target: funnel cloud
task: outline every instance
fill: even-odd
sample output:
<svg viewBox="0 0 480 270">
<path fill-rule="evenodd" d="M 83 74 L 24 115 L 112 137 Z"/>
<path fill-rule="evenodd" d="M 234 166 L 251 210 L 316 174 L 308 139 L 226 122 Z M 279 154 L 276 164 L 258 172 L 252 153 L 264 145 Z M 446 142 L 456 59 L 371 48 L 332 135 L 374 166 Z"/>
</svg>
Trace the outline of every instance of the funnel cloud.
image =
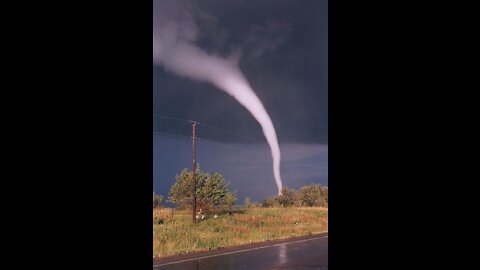
<svg viewBox="0 0 480 270">
<path fill-rule="evenodd" d="M 198 81 L 210 83 L 232 96 L 251 113 L 260 124 L 265 137 L 270 147 L 273 160 L 273 172 L 279 195 L 282 189 L 282 182 L 280 174 L 280 167 L 281 155 L 275 128 L 269 115 L 242 72 L 238 65 L 240 54 L 238 50 L 227 57 L 208 53 L 195 44 L 200 32 L 195 20 L 194 14 L 201 12 L 188 2 L 184 1 L 160 0 L 153 1 L 153 61 L 155 65 L 160 65 L 167 71 L 183 77 Z"/>
</svg>

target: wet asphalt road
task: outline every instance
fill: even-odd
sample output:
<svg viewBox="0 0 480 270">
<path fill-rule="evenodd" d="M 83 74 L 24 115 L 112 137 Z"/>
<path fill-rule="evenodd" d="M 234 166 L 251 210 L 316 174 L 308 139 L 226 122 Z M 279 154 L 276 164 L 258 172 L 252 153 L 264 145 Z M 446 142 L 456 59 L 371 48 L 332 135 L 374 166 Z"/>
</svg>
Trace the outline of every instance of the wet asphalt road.
<svg viewBox="0 0 480 270">
<path fill-rule="evenodd" d="M 224 254 L 215 256 L 172 263 L 152 267 L 154 270 L 161 269 L 169 270 L 190 269 L 220 270 L 235 269 L 244 269 L 248 270 L 261 269 L 328 269 L 328 235 L 315 238 L 293 242 L 289 242 L 270 246 Z"/>
</svg>

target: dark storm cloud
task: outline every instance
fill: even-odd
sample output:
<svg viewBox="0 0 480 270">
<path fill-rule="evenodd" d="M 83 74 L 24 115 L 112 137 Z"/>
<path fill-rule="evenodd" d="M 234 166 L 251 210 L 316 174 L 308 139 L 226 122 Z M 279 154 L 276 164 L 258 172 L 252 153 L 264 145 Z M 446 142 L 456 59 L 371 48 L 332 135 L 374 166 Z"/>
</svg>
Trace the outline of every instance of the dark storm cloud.
<svg viewBox="0 0 480 270">
<path fill-rule="evenodd" d="M 265 26 L 257 25 L 253 26 L 250 33 L 246 39 L 245 44 L 243 48 L 249 55 L 245 57 L 248 61 L 252 61 L 257 59 L 265 53 L 273 52 L 282 44 L 286 41 L 291 32 L 291 26 L 289 23 L 271 20 L 267 21 Z"/>
<path fill-rule="evenodd" d="M 273 172 L 278 189 L 278 194 L 282 193 L 282 184 L 280 171 L 281 153 L 275 129 L 271 119 L 263 104 L 238 66 L 240 54 L 235 52 L 226 58 L 205 51 L 196 44 L 197 29 L 188 16 L 175 16 L 165 21 L 165 19 L 171 16 L 168 9 L 163 7 L 163 3 L 179 3 L 174 1 L 162 0 L 155 3 L 159 6 L 154 6 L 153 22 L 163 22 L 154 26 L 153 31 L 153 62 L 160 65 L 167 71 L 176 75 L 201 82 L 207 82 L 230 95 L 249 111 L 261 126 L 264 136 L 271 149 Z"/>
<path fill-rule="evenodd" d="M 190 21 L 199 28 L 196 32 L 197 44 L 207 52 L 213 52 L 226 57 L 236 51 L 241 52 L 240 66 L 255 91 L 264 104 L 274 123 L 280 143 L 289 142 L 328 143 L 328 126 L 327 33 L 327 1 L 223 1 L 209 0 L 207 1 L 185 1 L 186 5 L 193 16 L 187 16 L 178 11 L 171 13 L 185 18 L 186 24 Z M 258 124 L 248 113 L 229 96 L 217 91 L 211 85 L 171 77 L 160 68 L 154 68 L 154 108 L 156 113 L 194 119 L 210 123 L 225 129 L 243 134 L 248 133 L 260 140 L 263 136 Z M 174 106 L 179 102 L 187 106 Z M 187 31 L 186 35 L 195 36 Z"/>
<path fill-rule="evenodd" d="M 328 184 L 328 78 L 327 1 L 307 0 L 300 1 L 288 0 L 261 0 L 257 1 L 241 0 L 200 0 L 196 1 L 171 1 L 163 18 L 163 22 L 175 19 L 182 22 L 178 28 L 181 38 L 192 41 L 205 52 L 224 58 L 232 56 L 239 57 L 239 67 L 264 105 L 274 124 L 282 153 L 281 173 L 285 186 L 297 188 L 310 182 Z M 271 168 L 271 160 L 261 127 L 251 114 L 233 98 L 208 83 L 195 81 L 173 75 L 157 65 L 153 66 L 153 109 L 155 114 L 185 119 L 192 119 L 217 127 L 230 133 L 221 132 L 199 125 L 196 136 L 216 143 L 198 140 L 198 160 L 205 171 L 217 171 L 227 177 L 238 192 L 241 204 L 246 195 L 258 201 L 276 193 Z M 153 130 L 169 134 L 155 134 L 154 139 L 154 188 L 157 193 L 167 195 L 175 176 L 181 169 L 191 166 L 191 125 L 185 122 L 154 117 Z M 172 134 L 185 137 L 171 137 Z"/>
</svg>

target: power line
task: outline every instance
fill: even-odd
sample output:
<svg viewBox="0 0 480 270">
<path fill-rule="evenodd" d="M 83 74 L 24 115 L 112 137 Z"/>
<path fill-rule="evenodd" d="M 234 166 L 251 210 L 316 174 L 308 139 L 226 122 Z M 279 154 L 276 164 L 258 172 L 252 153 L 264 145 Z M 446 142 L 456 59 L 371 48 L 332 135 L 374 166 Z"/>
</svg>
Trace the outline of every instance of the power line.
<svg viewBox="0 0 480 270">
<path fill-rule="evenodd" d="M 222 143 L 217 142 L 213 141 L 203 138 L 196 136 L 195 138 L 198 140 L 207 142 L 213 144 L 220 145 L 220 146 L 229 148 L 246 152 L 252 153 L 256 155 L 264 157 L 263 155 L 257 152 L 245 149 L 240 147 L 236 147 L 228 144 Z M 191 140 L 192 138 L 193 137 L 181 135 L 170 133 L 154 131 L 153 133 L 159 135 L 163 135 L 167 136 L 174 137 Z"/>
<path fill-rule="evenodd" d="M 239 135 L 235 133 L 225 130 L 203 123 L 200 123 L 200 126 L 204 126 L 211 129 L 228 134 L 236 136 L 240 138 L 246 139 L 251 141 L 254 142 L 259 143 L 259 141 L 255 139 L 242 135 Z"/>
<path fill-rule="evenodd" d="M 240 135 L 231 131 L 230 131 L 204 123 L 205 122 L 201 122 L 194 120 L 190 120 L 184 119 L 168 116 L 158 114 L 154 114 L 155 118 L 156 117 L 173 120 L 183 122 L 189 123 L 195 122 L 201 127 L 203 126 L 217 131 L 220 132 L 231 135 L 257 143 L 264 143 L 256 139 L 243 135 Z"/>
<path fill-rule="evenodd" d="M 244 149 L 244 148 L 232 146 L 230 145 L 216 142 L 206 139 L 198 137 L 195 137 L 199 140 L 204 141 L 215 144 L 225 147 L 232 148 L 232 149 L 239 150 L 252 153 L 256 155 L 264 157 L 262 155 L 257 152 L 256 152 L 249 150 Z"/>
<path fill-rule="evenodd" d="M 159 135 L 163 135 L 172 137 L 176 137 L 190 140 L 191 138 L 192 140 L 192 137 L 181 135 L 170 133 L 163 132 L 153 131 L 153 133 Z"/>
</svg>

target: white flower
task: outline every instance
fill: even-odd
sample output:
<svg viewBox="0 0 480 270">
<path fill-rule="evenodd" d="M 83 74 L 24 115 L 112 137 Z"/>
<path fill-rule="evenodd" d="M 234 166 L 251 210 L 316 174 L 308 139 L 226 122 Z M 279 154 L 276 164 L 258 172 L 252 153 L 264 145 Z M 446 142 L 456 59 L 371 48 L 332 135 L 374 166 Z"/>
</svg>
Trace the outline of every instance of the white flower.
<svg viewBox="0 0 480 270">
<path fill-rule="evenodd" d="M 217 215 L 214 215 L 214 218 L 217 218 Z"/>
</svg>

